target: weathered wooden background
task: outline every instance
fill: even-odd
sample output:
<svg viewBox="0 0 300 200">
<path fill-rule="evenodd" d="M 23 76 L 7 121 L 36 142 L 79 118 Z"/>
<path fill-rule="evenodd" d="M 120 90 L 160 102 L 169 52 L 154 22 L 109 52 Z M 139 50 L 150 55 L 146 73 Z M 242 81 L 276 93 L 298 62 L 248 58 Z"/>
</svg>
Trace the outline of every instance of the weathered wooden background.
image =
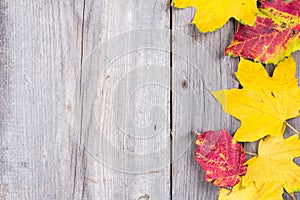
<svg viewBox="0 0 300 200">
<path fill-rule="evenodd" d="M 208 91 L 239 86 L 233 75 L 239 60 L 224 56 L 223 48 L 230 43 L 235 25 L 233 20 L 228 22 L 222 29 L 209 34 L 200 34 L 190 22 L 194 12 L 193 8 L 181 10 L 170 9 L 170 1 L 147 0 L 149 1 L 134 0 L 128 1 L 110 0 L 0 0 L 0 52 L 1 56 L 0 85 L 1 120 L 0 177 L 0 199 L 63 199 L 140 200 L 180 200 L 217 199 L 218 189 L 204 181 L 204 175 L 193 159 L 194 137 L 191 133 L 192 129 L 203 130 L 224 128 L 232 132 L 239 126 L 239 122 L 222 112 L 221 108 Z M 255 151 L 255 145 L 246 145 L 248 151 Z M 295 127 L 300 129 L 299 120 L 293 120 Z M 298 66 L 300 56 L 296 54 Z"/>
</svg>

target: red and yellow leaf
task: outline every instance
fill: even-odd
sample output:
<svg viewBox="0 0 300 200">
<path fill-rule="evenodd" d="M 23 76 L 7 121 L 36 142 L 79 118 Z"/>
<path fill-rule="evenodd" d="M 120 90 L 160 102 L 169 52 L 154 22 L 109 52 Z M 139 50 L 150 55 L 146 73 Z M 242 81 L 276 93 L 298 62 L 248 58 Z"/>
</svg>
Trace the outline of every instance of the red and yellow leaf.
<svg viewBox="0 0 300 200">
<path fill-rule="evenodd" d="M 243 147 L 234 140 L 229 133 L 224 130 L 219 131 L 208 131 L 202 134 L 198 134 L 197 138 L 196 143 L 199 147 L 195 152 L 195 158 L 197 162 L 201 165 L 206 174 L 206 181 L 211 182 L 212 180 L 214 185 L 224 187 L 228 187 L 233 186 L 240 182 L 240 176 L 245 175 L 247 168 L 243 165 L 246 161 L 246 155 Z"/>
<path fill-rule="evenodd" d="M 227 54 L 234 56 L 240 56 L 244 58 L 248 58 L 258 62 L 268 63 L 272 63 L 276 64 L 292 53 L 300 48 L 300 0 L 294 0 L 286 1 L 280 0 L 261 0 L 261 7 L 260 9 L 261 13 L 256 18 L 256 25 L 254 26 L 239 25 L 238 31 L 235 33 L 233 41 L 226 49 Z"/>
</svg>

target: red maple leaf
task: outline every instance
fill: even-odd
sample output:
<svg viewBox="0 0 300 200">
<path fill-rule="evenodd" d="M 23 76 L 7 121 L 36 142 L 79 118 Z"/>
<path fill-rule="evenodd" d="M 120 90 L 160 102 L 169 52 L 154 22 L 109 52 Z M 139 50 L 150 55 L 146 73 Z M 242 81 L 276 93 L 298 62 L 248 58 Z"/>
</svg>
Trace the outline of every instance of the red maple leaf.
<svg viewBox="0 0 300 200">
<path fill-rule="evenodd" d="M 252 59 L 255 61 L 266 63 L 272 63 L 276 64 L 292 53 L 300 48 L 299 35 L 300 37 L 300 0 L 292 0 L 288 1 L 278 0 L 261 0 L 260 14 L 256 18 L 256 26 L 247 26 L 240 24 L 237 32 L 235 33 L 233 41 L 226 49 L 227 53 L 232 56 L 239 56 Z"/>
<path fill-rule="evenodd" d="M 222 130 L 220 131 L 208 131 L 201 134 L 197 134 L 197 138 L 196 143 L 199 147 L 195 152 L 195 158 L 205 172 L 206 174 L 205 180 L 209 182 L 213 181 L 214 185 L 222 187 L 230 187 L 235 185 L 240 182 L 240 176 L 245 175 L 247 170 L 247 166 L 242 165 L 246 162 L 246 154 L 242 146 L 235 141 L 227 131 Z"/>
</svg>

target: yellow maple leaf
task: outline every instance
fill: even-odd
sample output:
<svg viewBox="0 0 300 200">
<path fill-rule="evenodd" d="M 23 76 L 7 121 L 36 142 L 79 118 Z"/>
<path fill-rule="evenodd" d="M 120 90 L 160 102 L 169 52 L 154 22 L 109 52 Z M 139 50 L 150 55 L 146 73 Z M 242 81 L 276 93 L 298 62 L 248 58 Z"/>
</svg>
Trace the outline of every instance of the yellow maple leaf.
<svg viewBox="0 0 300 200">
<path fill-rule="evenodd" d="M 242 186 L 242 182 L 241 181 L 238 185 L 234 186 L 231 192 L 228 189 L 224 188 L 220 188 L 219 191 L 219 196 L 218 200 L 254 200 L 252 199 L 259 200 L 277 200 L 282 199 L 283 189 L 282 191 L 282 186 L 278 184 L 270 183 L 261 186 L 261 187 L 257 188 L 254 183 L 251 184 L 246 187 L 247 186 Z"/>
<path fill-rule="evenodd" d="M 224 90 L 213 92 L 214 97 L 219 101 L 225 111 L 241 121 L 241 125 L 234 137 L 238 141 L 255 141 L 267 135 L 281 136 L 285 130 L 286 124 L 286 120 L 295 117 L 300 116 L 300 89 L 298 86 L 298 81 L 295 77 L 296 67 L 295 60 L 291 57 L 278 64 L 271 78 L 260 63 L 255 63 L 247 60 L 241 59 L 236 76 L 239 80 L 243 88 L 239 89 Z"/>
<path fill-rule="evenodd" d="M 293 162 L 293 158 L 300 156 L 300 144 L 299 135 L 297 134 L 285 139 L 282 137 L 269 136 L 261 140 L 259 145 L 258 152 L 258 156 L 252 158 L 245 163 L 248 165 L 247 172 L 243 179 L 243 185 L 247 186 L 253 183 L 258 187 L 260 187 L 265 184 L 272 183 L 281 184 L 288 193 L 291 194 L 295 192 L 300 191 L 300 167 Z"/>
<path fill-rule="evenodd" d="M 201 32 L 206 32 L 213 31 L 220 28 L 232 17 L 233 17 L 243 24 L 254 25 L 255 21 L 255 16 L 258 12 L 256 4 L 256 0 L 174 0 L 173 5 L 178 8 L 195 7 L 196 11 L 193 21 L 192 21 L 197 27 Z"/>
</svg>

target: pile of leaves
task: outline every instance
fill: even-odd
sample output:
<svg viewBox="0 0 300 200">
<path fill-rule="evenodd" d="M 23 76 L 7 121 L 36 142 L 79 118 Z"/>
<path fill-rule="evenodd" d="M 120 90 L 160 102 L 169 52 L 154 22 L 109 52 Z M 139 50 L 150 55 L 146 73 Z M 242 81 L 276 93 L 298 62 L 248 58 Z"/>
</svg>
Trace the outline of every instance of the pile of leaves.
<svg viewBox="0 0 300 200">
<path fill-rule="evenodd" d="M 300 90 L 296 76 L 296 64 L 291 54 L 300 48 L 300 0 L 174 0 L 173 5 L 178 8 L 195 7 L 196 11 L 193 22 L 201 32 L 209 32 L 220 28 L 232 17 L 240 22 L 238 29 L 234 36 L 232 43 L 225 49 L 226 53 L 231 56 L 240 57 L 240 62 L 238 66 L 238 70 L 235 74 L 243 89 L 232 89 L 212 92 L 213 95 L 222 106 L 224 111 L 241 121 L 241 125 L 232 138 L 226 130 L 216 131 L 207 131 L 202 134 L 196 132 L 197 136 L 196 144 L 198 148 L 195 152 L 195 159 L 202 167 L 206 174 L 206 180 L 220 187 L 219 200 L 228 199 L 232 200 L 247 199 L 281 199 L 284 191 L 293 196 L 294 192 L 300 192 L 300 168 L 293 160 L 300 155 L 300 147 L 299 132 L 289 124 L 286 120 L 300 116 Z M 259 141 L 258 153 L 247 153 L 239 142 L 254 142 Z M 287 125 L 296 133 L 288 138 L 282 137 Z M 265 69 L 265 64 L 275 64 L 275 69 L 271 77 Z M 246 154 L 251 154 L 252 158 L 246 161 Z"/>
</svg>

